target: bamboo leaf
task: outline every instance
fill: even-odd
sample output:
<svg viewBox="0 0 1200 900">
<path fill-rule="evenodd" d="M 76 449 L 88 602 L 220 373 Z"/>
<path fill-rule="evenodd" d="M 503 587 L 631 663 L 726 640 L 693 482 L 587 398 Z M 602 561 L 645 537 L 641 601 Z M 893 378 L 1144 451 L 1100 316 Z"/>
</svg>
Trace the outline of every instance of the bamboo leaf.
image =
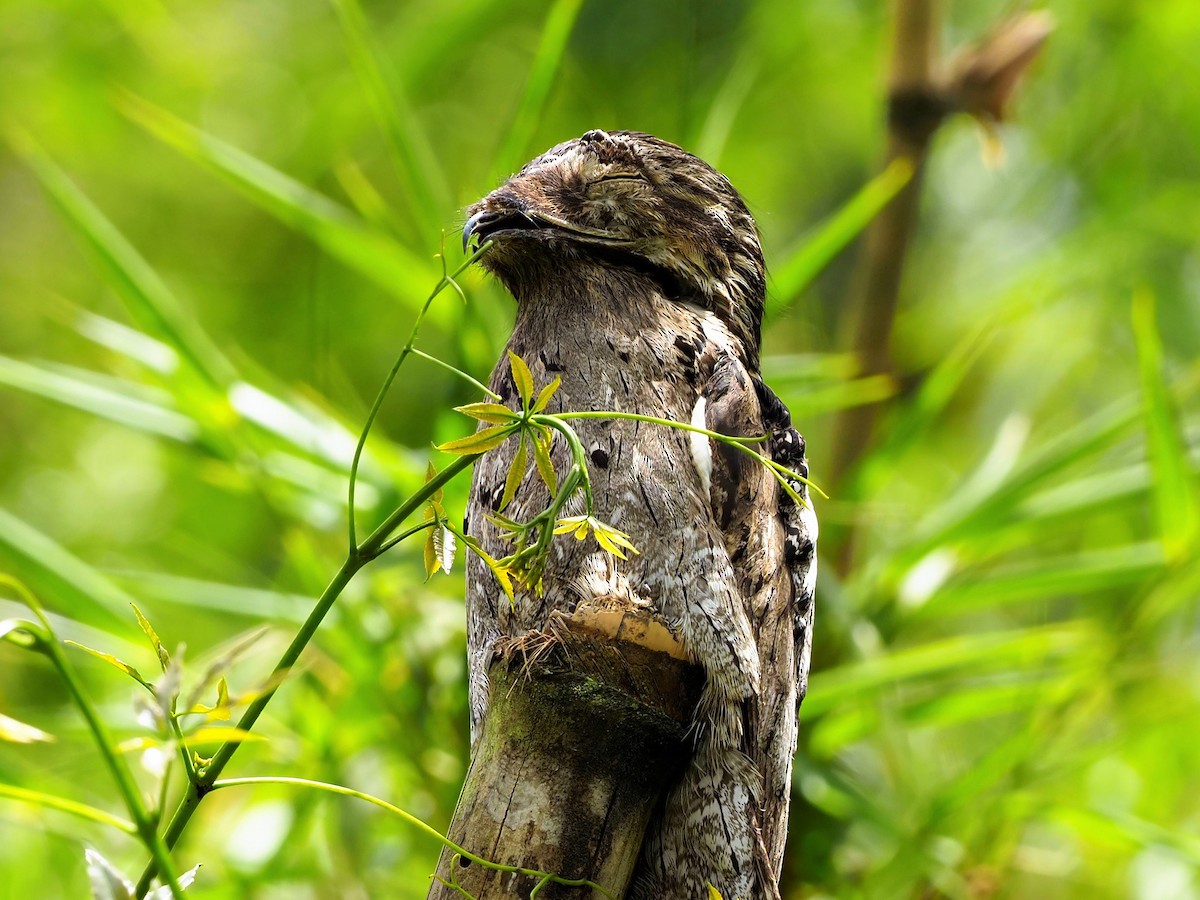
<svg viewBox="0 0 1200 900">
<path fill-rule="evenodd" d="M 1142 412 L 1146 434 L 1147 454 L 1153 476 L 1153 500 L 1161 540 L 1168 559 L 1173 562 L 1188 558 L 1194 553 L 1200 530 L 1200 491 L 1192 471 L 1188 452 L 1163 374 L 1163 351 L 1156 324 L 1154 297 L 1145 290 L 1135 293 L 1132 309 L 1133 332 L 1136 339 L 1142 394 Z"/>
<path fill-rule="evenodd" d="M 950 615 L 1009 606 L 1023 601 L 1046 600 L 1150 583 L 1158 575 L 1165 571 L 1166 563 L 1162 547 L 1156 543 L 1143 543 L 1039 560 L 982 577 L 977 574 L 963 584 L 944 588 L 932 597 L 920 610 L 926 614 Z"/>
<path fill-rule="evenodd" d="M 1044 665 L 1047 659 L 1069 655 L 1097 644 L 1092 630 L 1086 623 L 1069 623 L 1037 628 L 963 635 L 893 651 L 888 655 L 816 673 L 812 676 L 809 693 L 805 701 L 805 710 L 810 719 L 846 704 L 859 703 L 870 695 L 894 689 L 906 681 L 952 672 L 969 666 L 974 673 L 1012 666 Z"/>
</svg>

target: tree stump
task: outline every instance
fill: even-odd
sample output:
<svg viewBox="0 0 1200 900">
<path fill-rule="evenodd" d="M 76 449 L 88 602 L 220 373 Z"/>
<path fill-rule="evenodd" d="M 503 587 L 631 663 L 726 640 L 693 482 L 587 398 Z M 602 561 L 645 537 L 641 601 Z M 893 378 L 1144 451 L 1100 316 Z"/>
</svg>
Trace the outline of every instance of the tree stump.
<svg viewBox="0 0 1200 900">
<path fill-rule="evenodd" d="M 703 683 L 703 673 L 661 621 L 643 610 L 582 606 L 570 617 L 555 613 L 546 632 L 532 632 L 499 648 L 489 671 L 491 694 L 490 708 L 472 752 L 470 766 L 449 833 L 450 839 L 471 853 L 497 864 L 595 882 L 617 899 L 625 895 L 651 815 L 690 758 L 688 733 Z M 446 849 L 442 852 L 436 873 L 478 900 L 527 897 L 545 879 L 533 874 L 489 869 Z M 538 900 L 601 900 L 603 894 L 593 889 L 546 882 L 537 893 Z M 435 879 L 428 896 L 432 900 L 462 898 L 462 893 Z"/>
</svg>

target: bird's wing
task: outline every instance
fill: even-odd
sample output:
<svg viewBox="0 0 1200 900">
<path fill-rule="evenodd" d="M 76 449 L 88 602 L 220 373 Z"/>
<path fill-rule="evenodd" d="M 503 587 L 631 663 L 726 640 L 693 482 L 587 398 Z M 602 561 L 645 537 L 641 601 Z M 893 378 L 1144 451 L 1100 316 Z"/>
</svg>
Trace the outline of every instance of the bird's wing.
<svg viewBox="0 0 1200 900">
<path fill-rule="evenodd" d="M 735 447 L 712 441 L 711 501 L 715 520 L 722 531 L 755 638 L 760 665 L 759 695 L 746 703 L 744 749 L 761 776 L 761 834 L 771 871 L 778 877 L 786 838 L 792 764 L 796 743 L 798 708 L 806 689 L 811 641 L 815 563 L 816 524 L 805 483 L 793 480 L 792 487 L 807 505 L 797 505 L 765 466 Z M 788 409 L 756 374 L 750 374 L 732 355 L 720 357 L 704 390 L 706 428 L 715 432 L 740 436 L 767 435 L 765 443 L 750 445 L 760 453 L 806 478 L 807 474 L 803 440 L 792 426 Z"/>
</svg>

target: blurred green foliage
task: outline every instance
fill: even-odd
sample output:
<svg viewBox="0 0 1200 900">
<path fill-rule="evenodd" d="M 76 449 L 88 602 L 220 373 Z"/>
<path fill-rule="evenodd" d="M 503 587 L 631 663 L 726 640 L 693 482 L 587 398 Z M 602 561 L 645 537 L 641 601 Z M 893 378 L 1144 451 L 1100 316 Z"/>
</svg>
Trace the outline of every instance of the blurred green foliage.
<svg viewBox="0 0 1200 900">
<path fill-rule="evenodd" d="M 870 2 L 431 2 L 12 0 L 0 7 L 0 122 L 8 139 L 0 163 L 0 569 L 21 577 L 47 604 L 58 632 L 152 672 L 155 660 L 126 605 L 135 598 L 169 647 L 184 644 L 194 672 L 263 621 L 273 628 L 228 674 L 233 693 L 259 683 L 345 553 L 345 482 L 355 435 L 419 305 L 441 271 L 433 257 L 446 230 L 452 263 L 462 209 L 535 152 L 592 127 L 646 129 L 698 152 L 733 178 L 756 212 L 776 281 L 763 366 L 805 433 L 818 482 L 838 408 L 886 401 L 880 435 L 853 482 L 818 507 L 824 531 L 814 674 L 802 719 L 786 897 L 1199 897 L 1200 695 L 1196 362 L 1200 350 L 1200 94 L 1196 58 L 1200 13 L 1193 3 L 1049 0 L 1059 26 L 1003 134 L 1005 165 L 987 169 L 972 125 L 955 121 L 938 137 L 896 331 L 897 379 L 860 379 L 843 341 L 854 254 L 843 254 L 806 290 L 798 281 L 815 228 L 877 174 L 888 41 L 886 6 Z M 459 577 L 424 579 L 418 540 L 370 567 L 351 587 L 258 728 L 269 740 L 244 747 L 230 774 L 289 774 L 373 792 L 444 828 L 461 782 L 467 746 L 462 588 Z M 423 897 L 438 845 L 370 805 L 281 787 L 241 787 L 208 799 L 177 854 L 181 870 L 202 861 L 195 898 Z M 122 812 L 75 708 L 43 660 L 0 644 L 0 712 L 56 736 L 54 744 L 0 744 L 0 781 Z M 411 359 L 370 443 L 359 496 L 364 521 L 376 522 L 422 482 L 430 442 L 464 433 L 452 406 L 477 399 L 470 386 L 424 360 Z M 83 844 L 135 875 L 146 861 L 141 845 L 98 824 L 5 799 L 0 802 L 0 895 L 84 896 Z M 469 303 L 440 298 L 420 347 L 483 378 L 502 349 L 512 302 L 476 274 L 465 280 Z M 80 653 L 74 661 L 118 740 L 140 734 L 128 679 Z M 1005 11 L 1004 4 L 962 4 L 950 11 L 945 48 L 979 35 Z M 849 572 L 838 571 L 839 550 L 852 533 L 858 550 Z M 448 488 L 447 509 L 462 509 L 466 482 Z M 4 598 L 0 618 L 28 613 Z"/>
</svg>

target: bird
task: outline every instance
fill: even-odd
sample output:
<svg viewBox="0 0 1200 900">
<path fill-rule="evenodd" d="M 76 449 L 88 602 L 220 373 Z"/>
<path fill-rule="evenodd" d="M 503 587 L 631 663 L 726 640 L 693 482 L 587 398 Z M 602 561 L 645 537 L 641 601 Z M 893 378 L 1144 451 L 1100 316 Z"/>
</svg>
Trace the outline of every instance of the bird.
<svg viewBox="0 0 1200 900">
<path fill-rule="evenodd" d="M 641 132 L 596 130 L 550 148 L 466 211 L 463 245 L 492 243 L 479 261 L 517 300 L 515 322 L 506 350 L 526 361 L 537 382 L 562 381 L 546 412 L 606 410 L 657 417 L 732 436 L 766 437 L 757 450 L 798 477 L 781 480 L 763 464 L 706 434 L 622 419 L 573 421 L 586 452 L 595 517 L 628 534 L 639 552 L 621 560 L 595 542 L 560 538 L 551 543 L 538 586 L 518 584 L 510 601 L 482 556 L 472 556 L 467 565 L 468 675 L 473 740 L 488 710 L 488 670 L 500 642 L 545 627 L 551 615 L 600 598 L 650 610 L 664 620 L 705 675 L 690 762 L 658 808 L 647 830 L 628 895 L 635 900 L 707 900 L 710 884 L 728 900 L 777 900 L 787 828 L 798 710 L 806 691 L 813 627 L 817 525 L 808 491 L 805 443 L 760 372 L 760 335 L 767 278 L 757 225 L 729 178 L 675 144 Z M 510 552 L 499 513 L 515 453 L 511 440 L 476 462 L 466 519 L 470 541 L 494 559 Z M 503 515 L 519 521 L 546 509 L 551 494 L 530 466 Z M 504 356 L 488 385 L 510 407 L 518 402 L 516 378 Z M 557 440 L 551 458 L 560 471 L 570 464 L 566 448 Z M 566 509 L 583 512 L 578 496 Z"/>
</svg>

